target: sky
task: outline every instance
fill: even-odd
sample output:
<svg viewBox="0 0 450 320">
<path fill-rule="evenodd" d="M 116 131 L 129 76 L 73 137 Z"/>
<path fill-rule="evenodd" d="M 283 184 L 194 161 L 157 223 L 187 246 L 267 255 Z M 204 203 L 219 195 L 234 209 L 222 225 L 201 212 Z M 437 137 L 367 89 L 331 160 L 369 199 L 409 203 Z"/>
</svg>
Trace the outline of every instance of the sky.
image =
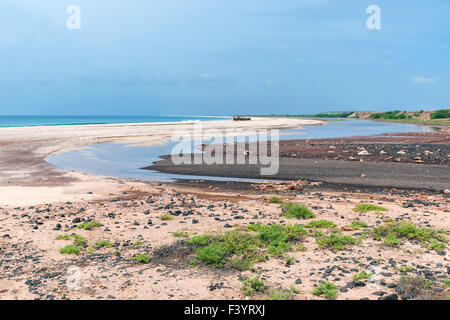
<svg viewBox="0 0 450 320">
<path fill-rule="evenodd" d="M 0 114 L 7 115 L 220 115 L 243 114 L 312 114 L 317 112 L 351 110 L 423 110 L 450 107 L 450 0 L 412 0 L 404 1 L 382 0 L 79 0 L 0 0 Z M 381 29 L 369 30 L 365 24 L 370 15 L 366 11 L 371 4 L 379 6 L 381 14 Z M 80 29 L 69 29 L 67 8 L 73 4 L 80 8 Z"/>
</svg>

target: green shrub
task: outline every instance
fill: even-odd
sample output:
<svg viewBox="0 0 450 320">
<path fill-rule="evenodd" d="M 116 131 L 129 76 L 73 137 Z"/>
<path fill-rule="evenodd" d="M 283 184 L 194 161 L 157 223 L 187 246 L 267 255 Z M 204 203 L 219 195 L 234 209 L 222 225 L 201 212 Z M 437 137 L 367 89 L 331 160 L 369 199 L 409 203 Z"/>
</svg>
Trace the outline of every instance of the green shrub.
<svg viewBox="0 0 450 320">
<path fill-rule="evenodd" d="M 227 253 L 223 245 L 213 244 L 208 246 L 201 248 L 197 251 L 196 259 L 201 263 L 212 266 L 213 267 L 220 268 L 224 266 L 225 260 Z"/>
<path fill-rule="evenodd" d="M 431 119 L 445 119 L 450 118 L 450 109 L 444 109 L 440 110 L 437 110 L 431 113 L 430 116 Z"/>
<path fill-rule="evenodd" d="M 74 244 L 80 246 L 84 246 L 86 243 L 87 242 L 85 238 L 79 235 L 76 235 L 76 234 L 72 236 Z"/>
<path fill-rule="evenodd" d="M 338 233 L 332 233 L 331 235 L 325 236 L 326 235 L 318 236 L 316 237 L 316 241 L 318 244 L 320 248 L 329 248 L 334 251 L 337 251 L 345 249 L 348 245 L 354 244 L 357 242 L 356 241 L 353 237 L 345 235 L 342 235 Z"/>
<path fill-rule="evenodd" d="M 101 247 L 105 247 L 109 248 L 113 246 L 114 245 L 110 242 L 105 240 L 102 240 L 97 242 L 96 241 L 95 245 L 94 245 L 96 249 L 103 248 Z"/>
<path fill-rule="evenodd" d="M 135 255 L 132 259 L 135 261 L 145 264 L 149 263 L 150 259 L 150 257 L 146 254 L 139 254 Z"/>
<path fill-rule="evenodd" d="M 78 228 L 81 229 L 87 230 L 91 230 L 95 228 L 103 226 L 102 224 L 96 221 L 87 221 L 89 222 L 84 222 L 79 225 Z"/>
<path fill-rule="evenodd" d="M 362 228 L 366 228 L 368 227 L 367 223 L 360 221 L 359 221 L 356 220 L 351 222 L 350 227 L 355 230 L 358 230 Z"/>
<path fill-rule="evenodd" d="M 383 207 L 372 204 L 365 204 L 364 203 L 357 205 L 353 210 L 354 212 L 365 213 L 373 211 L 385 211 L 389 210 Z"/>
<path fill-rule="evenodd" d="M 444 287 L 446 288 L 450 288 L 450 278 L 447 277 L 444 281 Z"/>
<path fill-rule="evenodd" d="M 375 113 L 371 114 L 369 118 L 372 119 L 380 119 L 393 120 L 397 120 L 406 119 L 406 116 L 404 111 L 394 110 L 395 111 L 390 111 L 382 113 Z"/>
<path fill-rule="evenodd" d="M 361 280 L 366 280 L 370 278 L 373 274 L 371 273 L 367 273 L 363 271 L 359 273 L 355 275 L 354 274 L 353 281 L 355 282 L 359 282 Z"/>
<path fill-rule="evenodd" d="M 286 255 L 285 257 L 285 261 L 286 265 L 292 265 L 295 261 L 296 260 L 292 257 Z"/>
<path fill-rule="evenodd" d="M 174 232 L 173 235 L 175 237 L 185 237 L 183 238 L 189 237 L 189 234 L 186 232 Z"/>
<path fill-rule="evenodd" d="M 58 235 L 56 238 L 56 240 L 70 240 L 71 238 L 72 237 L 68 234 L 63 234 L 65 235 Z"/>
<path fill-rule="evenodd" d="M 317 221 L 312 221 L 305 225 L 305 228 L 314 228 L 312 229 L 321 228 L 332 228 L 336 227 L 336 224 L 330 221 L 326 220 L 315 220 Z"/>
<path fill-rule="evenodd" d="M 430 250 L 441 251 L 445 248 L 445 244 L 448 242 L 445 231 L 432 229 L 433 228 L 419 228 L 409 221 L 405 220 L 404 221 L 398 222 L 390 221 L 382 225 L 376 227 L 372 232 L 373 237 L 377 240 L 380 241 L 384 240 L 385 243 L 392 246 L 397 246 L 401 244 L 401 239 L 418 240 L 422 246 Z"/>
<path fill-rule="evenodd" d="M 301 240 L 306 231 L 299 225 L 288 225 L 286 226 L 274 224 L 272 225 L 249 225 L 246 231 L 230 231 L 223 234 L 207 234 L 200 236 L 195 236 L 186 242 L 190 245 L 201 246 L 197 250 L 195 258 L 192 262 L 195 264 L 205 264 L 213 267 L 220 268 L 227 266 L 240 270 L 248 270 L 254 263 L 267 260 L 270 255 L 277 257 L 281 257 L 287 251 L 292 249 L 292 244 Z"/>
<path fill-rule="evenodd" d="M 288 289 L 281 289 L 269 288 L 268 292 L 269 294 L 264 298 L 271 300 L 286 300 L 290 298 L 295 294 L 299 293 L 299 292 L 293 285 Z"/>
<path fill-rule="evenodd" d="M 82 247 L 76 245 L 70 244 L 72 245 L 68 245 L 62 248 L 61 248 L 59 252 L 62 254 L 79 254 L 82 249 Z"/>
<path fill-rule="evenodd" d="M 264 292 L 265 288 L 264 282 L 259 280 L 258 276 L 253 278 L 248 279 L 250 278 L 245 279 L 242 281 L 243 285 L 242 289 L 244 293 L 244 295 L 248 296 L 252 296 L 255 292 Z"/>
<path fill-rule="evenodd" d="M 279 197 L 275 196 L 273 196 L 269 198 L 269 202 L 272 203 L 282 203 L 282 201 Z"/>
<path fill-rule="evenodd" d="M 328 299 L 336 299 L 338 294 L 337 286 L 336 285 L 328 281 L 320 284 L 314 289 L 313 294 L 317 296 L 323 295 Z"/>
<path fill-rule="evenodd" d="M 160 219 L 164 221 L 168 221 L 173 220 L 173 216 L 172 216 L 169 214 L 163 214 L 159 216 L 159 220 Z"/>
<path fill-rule="evenodd" d="M 384 240 L 384 243 L 390 246 L 396 247 L 400 245 L 401 244 L 401 240 L 397 238 L 397 237 L 396 233 L 392 232 L 388 234 Z"/>
<path fill-rule="evenodd" d="M 288 202 L 282 205 L 282 207 L 283 216 L 284 216 L 288 218 L 307 219 L 314 218 L 315 216 L 313 212 L 309 209 L 303 205 L 295 204 L 291 202 Z"/>
<path fill-rule="evenodd" d="M 203 234 L 205 235 L 196 236 L 192 237 L 188 242 L 188 244 L 193 245 L 205 245 L 211 240 L 212 236 L 208 234 Z"/>
</svg>

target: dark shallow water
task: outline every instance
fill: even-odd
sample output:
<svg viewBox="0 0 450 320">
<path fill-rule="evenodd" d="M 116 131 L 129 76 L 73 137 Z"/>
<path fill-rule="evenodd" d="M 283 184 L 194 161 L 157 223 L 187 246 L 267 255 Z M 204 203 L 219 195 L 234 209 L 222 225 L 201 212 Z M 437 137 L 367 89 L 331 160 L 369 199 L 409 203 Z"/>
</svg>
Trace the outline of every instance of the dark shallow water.
<svg viewBox="0 0 450 320">
<path fill-rule="evenodd" d="M 159 160 L 161 155 L 171 154 L 172 149 L 176 142 L 170 142 L 161 146 L 132 146 L 114 143 L 107 143 L 90 146 L 82 150 L 71 151 L 51 156 L 46 159 L 49 163 L 64 171 L 77 171 L 92 174 L 153 181 L 168 182 L 178 179 L 196 179 L 230 181 L 256 181 L 251 179 L 194 176 L 170 174 L 140 169 L 146 167 Z M 384 133 L 433 131 L 430 127 L 411 124 L 379 122 L 349 119 L 341 121 L 331 121 L 328 125 L 306 126 L 301 129 L 294 129 L 280 130 L 280 139 L 304 139 L 327 138 L 383 134 Z"/>
</svg>

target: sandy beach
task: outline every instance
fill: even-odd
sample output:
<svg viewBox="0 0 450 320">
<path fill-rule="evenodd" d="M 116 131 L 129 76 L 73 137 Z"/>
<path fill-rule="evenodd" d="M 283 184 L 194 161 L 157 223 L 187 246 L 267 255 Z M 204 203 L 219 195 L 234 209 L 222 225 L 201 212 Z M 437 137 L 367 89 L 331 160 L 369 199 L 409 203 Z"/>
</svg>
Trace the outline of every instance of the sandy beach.
<svg viewBox="0 0 450 320">
<path fill-rule="evenodd" d="M 336 299 L 442 299 L 450 294 L 445 282 L 450 273 L 448 248 L 449 222 L 449 195 L 445 191 L 392 188 L 367 189 L 331 187 L 319 179 L 286 181 L 259 184 L 200 181 L 186 181 L 178 183 L 158 183 L 89 175 L 78 172 L 63 173 L 44 161 L 49 155 L 81 148 L 93 144 L 108 142 L 136 144 L 162 144 L 170 138 L 169 133 L 175 129 L 189 129 L 189 125 L 181 123 L 152 124 L 100 125 L 11 128 L 0 128 L 0 269 L 0 299 L 278 299 L 326 299 L 315 291 L 324 280 L 336 285 Z M 220 268 L 198 262 L 198 253 L 205 245 L 189 243 L 189 238 L 213 234 L 220 243 L 221 236 L 232 235 L 254 241 L 261 260 L 238 268 L 236 264 L 242 258 L 238 251 L 220 261 Z M 291 224 L 301 225 L 304 234 L 290 240 L 285 251 L 279 254 L 269 254 L 270 246 L 256 240 L 257 234 L 249 228 L 255 225 L 279 225 L 283 228 Z M 258 118 L 249 122 L 216 121 L 203 123 L 206 128 L 294 128 L 322 123 L 314 120 Z M 428 232 L 426 240 L 398 236 L 399 243 L 390 246 L 384 235 L 378 239 L 373 233 L 379 226 L 394 227 L 407 221 L 413 226 L 417 232 Z M 302 204 L 311 210 L 313 217 L 295 218 L 284 215 L 282 203 Z M 249 293 L 243 289 L 247 280 L 256 278 L 265 284 L 263 289 Z M 346 237 L 348 243 L 338 250 L 327 242 L 329 236 Z M 291 142 L 282 151 L 286 157 L 296 150 Z M 357 211 L 360 204 L 372 205 L 376 209 Z M 75 289 L 67 284 L 75 275 L 78 285 Z M 311 158 L 318 159 L 328 152 L 318 150 Z M 310 223 L 327 221 L 328 227 L 314 226 Z M 64 249 L 75 250 L 74 254 L 63 254 Z M 430 285 L 424 286 L 421 281 L 430 281 Z M 410 144 L 419 141 L 411 138 Z M 383 162 L 373 159 L 378 165 Z"/>
</svg>

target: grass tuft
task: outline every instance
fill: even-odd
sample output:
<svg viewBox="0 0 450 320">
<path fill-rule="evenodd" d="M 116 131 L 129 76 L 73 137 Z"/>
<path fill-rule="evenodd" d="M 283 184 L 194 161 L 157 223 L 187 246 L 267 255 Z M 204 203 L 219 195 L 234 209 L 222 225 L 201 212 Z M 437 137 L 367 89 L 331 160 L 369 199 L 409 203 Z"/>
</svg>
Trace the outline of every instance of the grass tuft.
<svg viewBox="0 0 450 320">
<path fill-rule="evenodd" d="M 362 204 L 357 205 L 353 210 L 354 212 L 365 213 L 375 211 L 379 211 L 377 212 L 383 211 L 387 211 L 389 210 L 385 208 L 377 205 L 361 203 Z"/>
<path fill-rule="evenodd" d="M 284 216 L 288 218 L 307 219 L 314 218 L 315 216 L 313 212 L 309 209 L 303 205 L 295 204 L 291 202 L 287 202 L 287 203 L 281 205 L 282 209 L 283 215 Z"/>
<path fill-rule="evenodd" d="M 329 229 L 337 227 L 336 226 L 336 224 L 330 221 L 326 220 L 315 220 L 317 221 L 312 221 L 305 225 L 304 227 L 307 228 L 314 228 L 312 229 L 321 228 L 325 228 Z"/>
<path fill-rule="evenodd" d="M 269 198 L 269 202 L 272 203 L 282 203 L 282 201 L 279 197 L 275 196 L 273 196 Z"/>
<path fill-rule="evenodd" d="M 240 270 L 246 270 L 251 268 L 254 263 L 267 260 L 270 255 L 274 257 L 282 257 L 285 252 L 292 249 L 292 244 L 296 243 L 303 239 L 303 235 L 307 232 L 299 225 L 258 225 L 249 225 L 246 231 L 230 231 L 223 234 L 208 234 L 195 236 L 186 242 L 190 245 L 199 246 L 195 259 L 191 262 L 194 264 L 203 264 L 218 268 L 222 268 L 226 266 Z"/>
<path fill-rule="evenodd" d="M 263 292 L 266 288 L 263 281 L 260 280 L 258 276 L 253 278 L 247 278 L 242 281 L 243 285 L 242 290 L 245 296 L 252 296 L 254 293 L 259 292 Z"/>
<path fill-rule="evenodd" d="M 370 278 L 374 274 L 370 273 L 367 273 L 363 271 L 359 273 L 354 275 L 353 280 L 354 282 L 358 282 L 362 280 L 366 280 Z"/>
<path fill-rule="evenodd" d="M 95 228 L 103 226 L 102 224 L 96 221 L 88 221 L 80 224 L 77 228 L 87 230 L 93 230 Z"/>
<path fill-rule="evenodd" d="M 169 214 L 163 214 L 159 216 L 159 219 L 163 221 L 169 221 L 174 219 L 173 216 L 172 216 Z"/>
<path fill-rule="evenodd" d="M 351 245 L 356 243 L 356 241 L 353 237 L 345 235 L 342 235 L 338 233 L 332 233 L 327 236 L 320 233 L 316 234 L 316 241 L 318 244 L 320 248 L 328 248 L 334 251 L 335 252 L 341 250 L 346 249 L 347 245 Z"/>
<path fill-rule="evenodd" d="M 71 238 L 72 237 L 68 234 L 63 234 L 65 235 L 58 235 L 56 238 L 56 240 L 70 240 Z"/>
<path fill-rule="evenodd" d="M 332 283 L 327 281 L 318 285 L 313 291 L 313 295 L 319 296 L 323 295 L 328 299 L 329 299 L 333 300 L 337 298 L 338 292 L 337 287 L 336 285 Z"/>
<path fill-rule="evenodd" d="M 355 220 L 351 222 L 350 227 L 354 230 L 358 230 L 362 228 L 367 228 L 368 226 L 368 224 L 364 222 Z"/>
<path fill-rule="evenodd" d="M 94 246 L 95 246 L 96 250 L 97 249 L 104 247 L 109 248 L 113 246 L 114 245 L 110 242 L 105 240 L 101 240 L 101 241 L 96 242 Z"/>
<path fill-rule="evenodd" d="M 132 259 L 132 260 L 145 264 L 149 263 L 150 259 L 150 257 L 146 254 L 136 254 Z"/>
<path fill-rule="evenodd" d="M 189 234 L 186 232 L 174 232 L 173 235 L 174 237 L 178 237 L 185 238 L 189 237 Z"/>
<path fill-rule="evenodd" d="M 82 249 L 82 247 L 72 244 L 70 245 L 68 245 L 62 248 L 61 248 L 59 252 L 62 254 L 79 254 Z"/>
<path fill-rule="evenodd" d="M 419 241 L 424 248 L 431 250 L 440 251 L 444 250 L 448 241 L 446 236 L 446 232 L 442 230 L 438 230 L 431 228 L 420 228 L 416 226 L 408 220 L 404 220 L 399 222 L 389 221 L 384 224 L 377 227 L 373 230 L 372 234 L 375 239 L 379 241 L 384 241 L 385 244 L 396 247 L 400 245 L 403 239 L 415 240 Z"/>
</svg>

